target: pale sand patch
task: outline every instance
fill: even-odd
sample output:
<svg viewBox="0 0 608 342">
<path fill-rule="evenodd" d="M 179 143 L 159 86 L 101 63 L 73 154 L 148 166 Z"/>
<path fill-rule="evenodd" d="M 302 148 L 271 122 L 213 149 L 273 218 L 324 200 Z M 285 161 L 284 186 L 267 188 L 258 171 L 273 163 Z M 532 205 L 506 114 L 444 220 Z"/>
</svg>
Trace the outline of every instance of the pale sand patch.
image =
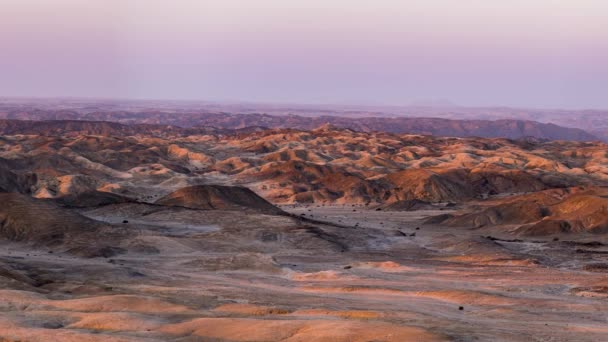
<svg viewBox="0 0 608 342">
<path fill-rule="evenodd" d="M 606 334 L 608 337 L 608 327 L 606 326 L 592 325 L 575 325 L 569 324 L 567 328 L 567 329 L 575 332 L 588 333 L 599 333 Z"/>
<path fill-rule="evenodd" d="M 128 313 L 118 312 L 116 313 L 94 313 L 78 314 L 73 315 L 80 318 L 78 321 L 67 326 L 67 328 L 74 329 L 85 329 L 103 331 L 143 331 L 157 329 L 161 326 L 161 323 L 135 315 Z"/>
<path fill-rule="evenodd" d="M 150 313 L 186 313 L 191 311 L 185 306 L 173 304 L 157 299 L 143 296 L 127 295 L 114 295 L 112 296 L 103 296 L 66 300 L 51 300 L 43 302 L 48 305 L 66 310 L 86 312 L 127 312 Z"/>
<path fill-rule="evenodd" d="M 372 287 L 358 286 L 332 287 L 306 286 L 301 288 L 304 292 L 325 293 L 342 293 L 349 294 L 351 293 L 373 295 L 385 295 L 406 296 L 409 294 L 404 291 L 392 289 Z"/>
<path fill-rule="evenodd" d="M 213 311 L 217 312 L 233 314 L 248 315 L 254 316 L 275 315 L 282 315 L 290 313 L 291 311 L 284 309 L 274 307 L 253 305 L 254 304 L 245 304 L 235 303 L 233 304 L 226 304 L 216 307 Z"/>
<path fill-rule="evenodd" d="M 573 294 L 581 297 L 602 298 L 608 298 L 608 286 L 590 286 L 588 287 L 579 287 L 573 288 L 569 291 Z"/>
<path fill-rule="evenodd" d="M 277 315 L 304 316 L 310 316 L 321 317 L 325 316 L 336 317 L 347 319 L 376 319 L 389 316 L 387 313 L 365 310 L 345 310 L 307 309 L 298 310 L 294 311 L 275 307 L 236 303 L 220 305 L 212 311 L 224 313 L 254 316 Z"/>
<path fill-rule="evenodd" d="M 70 342 L 134 342 L 143 340 L 136 338 L 124 338 L 102 334 L 89 334 L 87 333 L 62 329 L 49 329 L 30 327 L 22 327 L 10 322 L 5 322 L 0 317 L 0 341 L 16 341 L 39 342 L 55 341 Z"/>
<path fill-rule="evenodd" d="M 405 266 L 395 262 L 391 261 L 386 261 L 384 262 L 365 262 L 356 264 L 356 267 L 360 268 L 369 269 L 376 269 L 380 270 L 384 272 L 410 272 L 418 270 L 412 267 Z"/>
<path fill-rule="evenodd" d="M 466 255 L 435 258 L 435 260 L 447 261 L 449 262 L 466 263 L 483 266 L 516 266 L 535 267 L 539 264 L 535 261 L 530 259 L 518 259 L 506 257 L 499 257 L 491 255 L 476 254 L 474 255 Z"/>
<path fill-rule="evenodd" d="M 346 319 L 376 319 L 388 316 L 388 314 L 382 312 L 362 310 L 355 310 L 337 311 L 321 309 L 304 309 L 295 311 L 290 315 L 297 316 L 327 316 L 338 317 Z"/>
<path fill-rule="evenodd" d="M 208 338 L 224 339 L 234 341 L 264 341 L 271 342 L 275 341 L 290 342 L 310 341 L 327 342 L 352 342 L 377 341 L 395 342 L 414 341 L 443 341 L 447 339 L 419 328 L 401 326 L 393 324 L 374 322 L 348 321 L 302 320 L 269 320 L 225 318 L 203 318 L 164 327 L 158 331 L 182 337 L 189 336 L 196 336 Z"/>
<path fill-rule="evenodd" d="M 447 290 L 443 291 L 428 291 L 408 292 L 407 294 L 412 296 L 429 298 L 461 304 L 478 305 L 503 306 L 514 305 L 518 303 L 518 300 L 505 297 L 488 294 L 476 291 L 454 290 Z"/>
<path fill-rule="evenodd" d="M 456 290 L 436 291 L 404 291 L 393 289 L 358 286 L 344 287 L 322 287 L 309 286 L 301 288 L 306 292 L 325 293 L 336 293 L 370 295 L 385 295 L 394 296 L 417 297 L 427 298 L 462 304 L 477 305 L 512 305 L 517 304 L 517 300 L 506 297 L 497 296 L 475 291 Z"/>
<path fill-rule="evenodd" d="M 290 278 L 295 281 L 330 281 L 347 280 L 351 280 L 356 279 L 356 277 L 342 274 L 338 272 L 331 270 L 323 271 L 311 273 L 294 273 L 290 274 Z"/>
</svg>

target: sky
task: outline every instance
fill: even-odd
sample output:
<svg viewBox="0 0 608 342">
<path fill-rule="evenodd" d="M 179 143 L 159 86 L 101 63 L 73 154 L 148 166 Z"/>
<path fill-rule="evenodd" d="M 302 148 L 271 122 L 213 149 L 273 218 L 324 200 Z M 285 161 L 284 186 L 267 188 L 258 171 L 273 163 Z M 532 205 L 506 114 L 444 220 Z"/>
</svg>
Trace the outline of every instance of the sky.
<svg viewBox="0 0 608 342">
<path fill-rule="evenodd" d="M 0 96 L 128 98 L 330 104 L 404 105 L 445 101 L 464 106 L 505 106 L 551 108 L 608 108 L 608 1 L 596 0 L 237 0 L 0 0 Z"/>
</svg>

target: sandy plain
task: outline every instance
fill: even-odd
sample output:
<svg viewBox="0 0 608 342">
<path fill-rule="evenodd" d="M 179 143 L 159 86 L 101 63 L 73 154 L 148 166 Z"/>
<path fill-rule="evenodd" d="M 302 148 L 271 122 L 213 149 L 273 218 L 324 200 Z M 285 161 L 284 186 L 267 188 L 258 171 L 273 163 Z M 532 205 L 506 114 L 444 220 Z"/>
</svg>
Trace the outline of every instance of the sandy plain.
<svg viewBox="0 0 608 342">
<path fill-rule="evenodd" d="M 608 336 L 608 285 L 605 270 L 587 266 L 605 263 L 608 250 L 606 238 L 597 235 L 555 236 L 511 242 L 492 229 L 449 228 L 423 224 L 423 218 L 447 212 L 443 210 L 404 212 L 375 211 L 359 206 L 282 206 L 283 210 L 327 224 L 290 217 L 221 210 L 206 211 L 177 208 L 158 208 L 144 204 L 127 203 L 79 210 L 81 214 L 99 220 L 121 222 L 137 236 L 127 242 L 128 253 L 110 257 L 84 258 L 10 242 L 1 242 L 0 262 L 11 267 L 11 280 L 0 289 L 0 336 L 2 341 L 448 341 L 602 341 Z"/>
</svg>

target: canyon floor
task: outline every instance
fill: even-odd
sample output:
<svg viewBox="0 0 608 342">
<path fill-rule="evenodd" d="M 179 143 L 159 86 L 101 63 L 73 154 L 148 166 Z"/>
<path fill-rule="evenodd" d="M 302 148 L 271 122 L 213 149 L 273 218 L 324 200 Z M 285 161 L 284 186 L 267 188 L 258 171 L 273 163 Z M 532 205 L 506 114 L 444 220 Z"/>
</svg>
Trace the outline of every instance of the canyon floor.
<svg viewBox="0 0 608 342">
<path fill-rule="evenodd" d="M 0 255 L 0 276 L 10 272 L 0 291 L 0 335 L 4 341 L 401 341 L 598 341 L 608 337 L 608 285 L 604 265 L 608 253 L 607 238 L 596 235 L 564 235 L 522 240 L 512 239 L 488 228 L 475 229 L 451 228 L 424 224 L 424 218 L 445 213 L 446 209 L 408 212 L 376 211 L 360 206 L 282 206 L 291 216 L 217 210 L 208 211 L 127 203 L 77 210 L 80 214 L 100 221 L 120 223 L 135 235 L 126 254 L 88 258 L 13 242 L 1 242 Z"/>
</svg>

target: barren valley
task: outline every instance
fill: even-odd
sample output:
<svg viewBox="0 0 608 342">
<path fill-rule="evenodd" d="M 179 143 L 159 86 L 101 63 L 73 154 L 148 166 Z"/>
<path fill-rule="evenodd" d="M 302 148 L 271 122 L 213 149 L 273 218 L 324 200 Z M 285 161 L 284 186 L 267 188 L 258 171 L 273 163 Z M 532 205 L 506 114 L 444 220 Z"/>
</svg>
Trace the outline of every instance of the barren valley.
<svg viewBox="0 0 608 342">
<path fill-rule="evenodd" d="M 598 141 L 449 137 L 353 130 L 326 125 L 306 130 L 282 128 L 198 128 L 193 131 L 163 126 L 98 122 L 45 122 L 27 126 L 8 120 L 0 144 L 0 341 L 602 341 L 608 336 L 608 282 L 608 145 Z"/>
</svg>

